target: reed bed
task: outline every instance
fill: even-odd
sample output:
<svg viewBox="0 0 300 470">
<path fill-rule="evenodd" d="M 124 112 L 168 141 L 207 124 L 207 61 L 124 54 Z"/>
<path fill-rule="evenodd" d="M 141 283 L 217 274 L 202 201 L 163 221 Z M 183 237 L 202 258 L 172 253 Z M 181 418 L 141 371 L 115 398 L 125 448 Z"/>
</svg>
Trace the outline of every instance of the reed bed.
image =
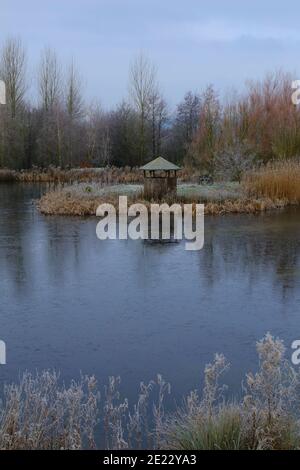
<svg viewBox="0 0 300 470">
<path fill-rule="evenodd" d="M 272 200 L 285 200 L 292 204 L 300 204 L 300 160 L 289 160 L 287 161 L 270 163 L 264 167 L 247 173 L 244 178 L 244 184 L 247 194 L 252 197 L 264 198 L 268 198 Z"/>
<path fill-rule="evenodd" d="M 149 200 L 144 197 L 141 185 L 129 185 L 104 187 L 100 186 L 80 184 L 56 189 L 45 194 L 38 202 L 38 207 L 41 213 L 45 215 L 82 216 L 94 216 L 99 205 L 105 203 L 111 203 L 118 212 L 119 195 L 128 195 L 128 204 L 143 203 L 149 210 L 152 203 L 157 203 L 157 200 Z M 205 215 L 218 215 L 246 213 L 251 214 L 282 208 L 289 204 L 287 200 L 272 200 L 269 198 L 245 198 L 242 193 L 238 198 L 236 194 L 233 199 L 223 199 L 221 193 L 218 199 L 209 200 L 207 197 L 207 192 L 205 189 L 203 197 L 190 193 L 174 195 L 170 193 L 158 202 L 170 204 L 176 203 L 182 205 L 186 203 L 193 205 L 195 210 L 196 204 L 205 203 Z"/>
<path fill-rule="evenodd" d="M 72 381 L 69 386 L 64 385 L 55 371 L 44 371 L 33 374 L 26 372 L 17 383 L 5 386 L 0 409 L 0 450 L 21 449 L 132 449 L 219 450 L 300 449 L 299 398 L 299 374 L 285 357 L 285 348 L 283 342 L 268 333 L 256 346 L 260 365 L 256 372 L 247 374 L 242 389 L 242 397 L 238 400 L 226 400 L 226 388 L 220 380 L 230 366 L 223 354 L 216 354 L 213 361 L 205 367 L 203 389 L 190 392 L 183 400 L 182 405 L 166 412 L 166 399 L 171 393 L 170 384 L 160 375 L 148 383 L 140 382 L 136 403 L 131 403 L 120 394 L 121 377 L 110 377 L 101 394 L 95 377 L 83 377 L 78 381 Z"/>
<path fill-rule="evenodd" d="M 133 168 L 128 167 L 120 168 L 115 167 L 101 168 L 86 168 L 62 169 L 58 167 L 51 167 L 43 169 L 35 167 L 29 170 L 14 171 L 7 169 L 0 169 L 0 181 L 13 181 L 29 183 L 39 182 L 62 183 L 68 183 L 72 184 L 78 182 L 96 182 L 104 184 L 110 184 L 114 183 L 118 184 L 129 183 L 137 183 L 142 181 L 143 176 L 141 171 L 137 167 Z"/>
<path fill-rule="evenodd" d="M 58 167 L 51 166 L 47 168 L 42 168 L 34 167 L 28 170 L 23 170 L 17 171 L 9 169 L 0 169 L 0 182 L 11 181 L 30 183 L 39 182 L 62 183 L 67 183 L 72 184 L 78 182 L 95 182 L 103 184 L 135 184 L 143 182 L 143 172 L 137 167 L 123 167 L 85 168 L 62 169 Z M 189 181 L 196 182 L 199 177 L 195 175 L 192 169 L 184 168 L 179 172 L 179 178 L 185 182 Z"/>
</svg>

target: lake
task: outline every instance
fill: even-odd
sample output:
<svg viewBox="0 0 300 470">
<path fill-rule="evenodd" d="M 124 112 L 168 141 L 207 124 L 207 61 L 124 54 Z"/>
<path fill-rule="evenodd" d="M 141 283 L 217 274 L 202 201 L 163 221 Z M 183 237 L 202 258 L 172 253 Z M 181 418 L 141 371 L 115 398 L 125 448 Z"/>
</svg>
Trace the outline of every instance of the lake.
<svg viewBox="0 0 300 470">
<path fill-rule="evenodd" d="M 223 352 L 231 364 L 231 370 L 224 379 L 232 392 L 238 393 L 245 372 L 257 368 L 255 344 L 267 331 L 285 340 L 289 357 L 291 341 L 300 338 L 300 210 L 293 208 L 288 210 L 256 215 L 232 215 L 205 218 L 205 244 L 203 250 L 194 252 L 185 251 L 183 242 L 175 244 L 149 244 L 143 241 L 115 240 L 99 241 L 96 236 L 97 218 L 46 217 L 39 214 L 34 202 L 46 187 L 19 183 L 0 185 L 0 310 L 1 314 L 0 337 L 7 344 L 7 365 L 0 366 L 0 383 L 15 381 L 21 371 L 51 368 L 59 369 L 64 380 L 78 378 L 80 373 L 95 374 L 102 385 L 109 375 L 121 375 L 123 393 L 131 399 L 135 398 L 139 382 L 149 380 L 160 372 L 172 385 L 173 395 L 178 401 L 182 395 L 202 384 L 204 365 L 212 359 L 215 352 Z"/>
</svg>

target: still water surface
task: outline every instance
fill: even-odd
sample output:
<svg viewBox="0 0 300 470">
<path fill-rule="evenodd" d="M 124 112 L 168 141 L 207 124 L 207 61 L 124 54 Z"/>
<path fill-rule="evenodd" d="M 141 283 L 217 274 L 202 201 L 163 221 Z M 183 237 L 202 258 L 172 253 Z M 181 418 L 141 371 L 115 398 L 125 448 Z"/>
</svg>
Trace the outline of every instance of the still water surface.
<svg viewBox="0 0 300 470">
<path fill-rule="evenodd" d="M 289 355 L 291 342 L 300 337 L 300 211 L 296 209 L 262 215 L 237 215 L 222 217 L 205 217 L 205 246 L 201 252 L 184 251 L 184 243 L 165 245 L 150 245 L 141 241 L 99 241 L 96 237 L 96 218 L 45 217 L 39 214 L 33 202 L 45 188 L 39 186 L 16 184 L 0 184 L 0 338 L 7 344 L 7 365 L 0 367 L 0 382 L 16 380 L 21 371 L 49 368 L 58 369 L 67 382 L 72 378 L 78 378 L 80 372 L 95 374 L 102 384 L 109 375 L 122 375 L 122 391 L 130 398 L 135 397 L 139 380 L 149 380 L 160 372 L 171 382 L 174 397 L 178 398 L 202 382 L 202 369 L 216 351 L 223 352 L 231 363 L 231 369 L 225 380 L 233 392 L 239 391 L 243 373 L 256 367 L 255 342 L 268 331 L 285 339 Z"/>
</svg>

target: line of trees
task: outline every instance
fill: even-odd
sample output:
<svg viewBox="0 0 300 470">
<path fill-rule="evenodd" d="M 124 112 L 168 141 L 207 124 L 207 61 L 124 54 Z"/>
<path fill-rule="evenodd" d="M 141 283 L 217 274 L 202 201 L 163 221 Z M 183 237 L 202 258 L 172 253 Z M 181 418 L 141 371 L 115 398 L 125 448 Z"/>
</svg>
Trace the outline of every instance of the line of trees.
<svg viewBox="0 0 300 470">
<path fill-rule="evenodd" d="M 245 94 L 233 93 L 222 102 L 215 90 L 210 84 L 203 93 L 188 92 L 172 113 L 160 89 L 155 66 L 141 53 L 131 65 L 129 76 L 129 97 L 112 110 L 104 111 L 99 104 L 87 105 L 84 99 L 82 78 L 73 61 L 66 68 L 62 66 L 55 51 L 45 48 L 42 52 L 34 83 L 37 91 L 38 105 L 33 105 L 28 98 L 27 55 L 20 39 L 8 38 L 0 49 L 0 79 L 5 82 L 7 106 L 0 106 L 0 167 L 29 168 L 34 165 L 42 167 L 53 165 L 62 167 L 83 166 L 137 166 L 161 154 L 179 164 L 185 164 L 214 175 L 221 173 L 231 178 L 238 179 L 241 172 L 256 161 L 266 162 L 275 158 L 288 158 L 300 155 L 300 112 L 291 102 L 291 88 L 292 76 L 281 71 L 268 76 L 261 82 L 249 82 Z"/>
<path fill-rule="evenodd" d="M 104 165 L 131 166 L 140 165 L 162 153 L 177 161 L 183 161 L 187 141 L 191 140 L 192 131 L 197 129 L 200 99 L 197 94 L 187 93 L 183 103 L 179 105 L 175 121 L 161 92 L 157 79 L 156 69 L 145 56 L 139 55 L 131 65 L 129 78 L 130 86 L 129 97 L 108 113 L 102 110 L 100 104 L 87 105 L 84 101 L 82 79 L 73 62 L 64 71 L 55 52 L 47 48 L 42 52 L 35 82 L 38 93 L 38 105 L 34 107 L 26 97 L 27 88 L 26 67 L 26 54 L 20 39 L 8 39 L 0 51 L 0 78 L 6 82 L 7 106 L 0 109 L 0 167 L 28 168 L 33 165 L 44 166 L 54 165 L 62 167 L 84 165 Z"/>
</svg>

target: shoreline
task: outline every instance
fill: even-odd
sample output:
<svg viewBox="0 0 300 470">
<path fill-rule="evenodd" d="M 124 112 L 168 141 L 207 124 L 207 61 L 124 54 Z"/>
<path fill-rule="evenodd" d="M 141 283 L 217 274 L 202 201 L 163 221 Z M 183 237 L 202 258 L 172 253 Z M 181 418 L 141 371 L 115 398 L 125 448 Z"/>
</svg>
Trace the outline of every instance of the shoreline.
<svg viewBox="0 0 300 470">
<path fill-rule="evenodd" d="M 101 204 L 106 203 L 112 204 L 118 212 L 119 196 L 128 196 L 128 204 L 140 203 L 145 205 L 149 209 L 152 204 L 161 204 L 166 203 L 170 205 L 176 203 L 181 205 L 186 204 L 205 204 L 205 215 L 248 214 L 262 213 L 267 211 L 283 209 L 296 204 L 284 199 L 279 199 L 273 200 L 269 198 L 249 198 L 237 192 L 235 197 L 230 199 L 222 198 L 196 197 L 191 194 L 187 195 L 170 195 L 159 201 L 151 200 L 144 200 L 141 190 L 130 191 L 131 185 L 127 192 L 120 184 L 120 192 L 117 191 L 118 186 L 114 186 L 114 191 L 111 191 L 112 187 L 104 187 L 99 190 L 103 193 L 94 195 L 89 193 L 89 191 L 85 194 L 73 188 L 64 188 L 51 191 L 42 196 L 37 203 L 38 209 L 42 215 L 76 216 L 81 217 L 92 216 L 96 216 L 97 207 Z M 211 191 L 205 187 L 200 190 Z"/>
<path fill-rule="evenodd" d="M 298 161 L 273 162 L 260 168 L 249 171 L 244 174 L 241 182 L 216 181 L 211 184 L 199 184 L 199 176 L 198 172 L 189 168 L 184 168 L 178 172 L 177 194 L 169 193 L 160 200 L 150 200 L 144 197 L 143 190 L 144 177 L 138 167 L 132 168 L 128 167 L 76 168 L 62 169 L 58 167 L 39 168 L 35 167 L 28 170 L 17 171 L 8 169 L 0 169 L 0 184 L 7 182 L 36 183 L 49 183 L 48 190 L 37 203 L 38 210 L 45 215 L 82 216 L 95 216 L 97 207 L 104 203 L 110 203 L 117 209 L 119 196 L 128 196 L 128 203 L 143 203 L 148 209 L 151 203 L 184 204 L 205 204 L 205 215 L 252 214 L 281 209 L 290 206 L 300 206 L 300 166 Z"/>
</svg>

